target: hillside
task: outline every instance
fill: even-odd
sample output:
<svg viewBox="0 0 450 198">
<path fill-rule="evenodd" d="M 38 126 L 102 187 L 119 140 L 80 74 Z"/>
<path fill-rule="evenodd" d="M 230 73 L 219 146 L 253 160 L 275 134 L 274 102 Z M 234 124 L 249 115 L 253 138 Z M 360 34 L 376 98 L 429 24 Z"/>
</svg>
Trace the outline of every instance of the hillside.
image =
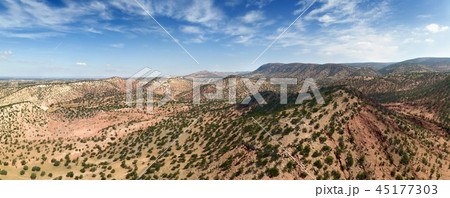
<svg viewBox="0 0 450 198">
<path fill-rule="evenodd" d="M 247 72 L 221 72 L 203 71 L 199 71 L 201 72 L 197 72 L 184 76 L 186 78 L 224 78 L 231 75 L 238 75 L 246 73 Z"/>
<path fill-rule="evenodd" d="M 171 87 L 172 100 L 160 107 L 155 107 L 153 114 L 135 108 L 137 100 L 132 101 L 132 107 L 126 105 L 125 80 L 118 78 L 98 80 L 22 80 L 0 81 L 0 155 L 0 179 L 65 179 L 69 180 L 102 179 L 215 179 L 219 180 L 246 179 L 325 179 L 450 179 L 449 141 L 450 73 L 444 72 L 405 73 L 381 75 L 369 67 L 356 68 L 338 64 L 295 64 L 267 64 L 248 74 L 232 76 L 223 79 L 224 89 L 224 100 L 207 100 L 202 96 L 202 104 L 193 104 L 192 80 L 185 77 L 170 78 L 165 85 L 155 90 L 155 103 L 163 97 L 167 86 Z M 258 77 L 298 77 L 298 84 L 288 87 L 288 104 L 280 104 L 280 86 L 272 84 L 267 79 L 258 90 L 267 104 L 258 104 L 253 97 L 249 104 L 240 104 L 250 92 L 243 81 L 249 77 L 254 84 Z M 322 105 L 313 100 L 307 100 L 302 104 L 294 104 L 302 85 L 303 79 L 314 77 L 326 102 Z M 230 88 L 228 81 L 236 79 L 236 103 L 228 103 Z M 202 94 L 215 92 L 215 85 L 204 85 L 199 88 Z M 143 88 L 145 97 L 147 88 L 156 80 L 152 79 Z M 137 80 L 133 85 L 133 94 L 137 88 Z"/>
<path fill-rule="evenodd" d="M 378 71 L 382 74 L 398 74 L 415 73 L 432 72 L 436 71 L 426 66 L 415 63 L 408 63 L 400 62 L 402 63 L 397 63 L 383 68 Z"/>
<path fill-rule="evenodd" d="M 390 65 L 394 63 L 384 63 L 370 62 L 366 62 L 364 63 L 344 63 L 342 64 L 354 67 L 369 67 L 375 70 L 378 70 L 382 69 L 382 68 Z"/>
<path fill-rule="evenodd" d="M 349 76 L 357 75 L 372 76 L 377 75 L 376 72 L 369 68 L 359 68 L 351 67 L 346 65 L 338 64 L 322 64 L 324 65 L 314 64 L 292 63 L 290 64 L 272 63 L 263 65 L 256 70 L 244 76 L 247 76 L 253 78 L 258 78 L 262 77 L 271 78 L 288 77 L 292 78 L 295 77 L 300 79 L 311 78 L 315 79 L 317 81 L 332 81 L 342 79 Z"/>
<path fill-rule="evenodd" d="M 411 63 L 423 65 L 428 67 L 434 70 L 439 71 L 450 71 L 450 58 L 417 58 L 415 59 L 414 59 L 403 61 L 403 63 Z"/>
</svg>

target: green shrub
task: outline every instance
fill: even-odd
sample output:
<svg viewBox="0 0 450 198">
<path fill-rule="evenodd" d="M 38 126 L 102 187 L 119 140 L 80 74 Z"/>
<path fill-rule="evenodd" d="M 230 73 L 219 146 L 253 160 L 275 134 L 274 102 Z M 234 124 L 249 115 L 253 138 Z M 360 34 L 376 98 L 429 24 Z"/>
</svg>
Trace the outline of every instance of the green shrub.
<svg viewBox="0 0 450 198">
<path fill-rule="evenodd" d="M 279 171 L 278 168 L 275 167 L 267 169 L 266 173 L 269 177 L 273 178 L 271 177 L 275 177 L 279 175 Z"/>
</svg>

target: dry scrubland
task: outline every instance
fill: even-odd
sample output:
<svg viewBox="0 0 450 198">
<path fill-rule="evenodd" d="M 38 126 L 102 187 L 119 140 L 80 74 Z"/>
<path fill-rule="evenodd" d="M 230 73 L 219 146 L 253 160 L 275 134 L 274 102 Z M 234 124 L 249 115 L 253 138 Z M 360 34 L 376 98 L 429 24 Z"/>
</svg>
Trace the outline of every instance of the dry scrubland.
<svg viewBox="0 0 450 198">
<path fill-rule="evenodd" d="M 169 104 L 155 110 L 155 114 L 151 115 L 125 105 L 125 80 L 118 78 L 84 81 L 0 81 L 0 179 L 34 179 L 38 180 L 83 179 L 139 179 L 165 179 L 312 179 L 406 179 L 450 179 L 449 142 L 449 103 L 450 73 L 374 74 L 371 69 L 366 76 L 363 69 L 342 70 L 341 66 L 327 70 L 328 66 L 317 73 L 317 80 L 326 104 L 321 105 L 312 100 L 299 105 L 292 104 L 301 86 L 290 88 L 289 105 L 279 105 L 278 87 L 265 83 L 260 90 L 268 105 L 258 105 L 254 100 L 248 105 L 233 105 L 223 101 L 203 101 L 202 105 L 192 105 L 192 81 L 188 78 L 176 78 L 169 80 L 174 98 Z M 296 160 L 305 165 L 306 171 L 299 166 L 282 149 L 252 118 L 256 120 L 281 143 Z M 242 101 L 248 92 L 242 83 L 237 83 L 238 101 Z M 175 140 L 175 144 L 154 164 L 147 169 L 162 152 Z M 214 91 L 214 86 L 202 86 L 202 92 Z M 163 89 L 159 89 L 156 96 L 162 98 Z M 197 118 L 196 122 L 184 134 L 180 136 Z M 256 77 L 260 74 L 247 74 L 247 77 Z"/>
</svg>

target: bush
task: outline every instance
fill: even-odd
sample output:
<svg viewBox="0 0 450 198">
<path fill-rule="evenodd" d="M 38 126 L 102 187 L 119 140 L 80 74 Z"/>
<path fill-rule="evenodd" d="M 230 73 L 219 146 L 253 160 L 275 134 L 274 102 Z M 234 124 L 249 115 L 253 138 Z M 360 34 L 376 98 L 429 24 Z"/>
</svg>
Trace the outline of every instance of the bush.
<svg viewBox="0 0 450 198">
<path fill-rule="evenodd" d="M 291 172 L 294 165 L 295 164 L 291 161 L 290 161 L 286 164 L 285 169 L 286 171 Z"/>
<path fill-rule="evenodd" d="M 325 160 L 325 164 L 326 162 L 329 166 L 330 165 L 333 163 L 334 159 L 333 157 L 329 156 L 327 156 Z"/>
<path fill-rule="evenodd" d="M 221 170 L 229 170 L 231 168 L 233 161 L 233 157 L 231 156 L 223 163 L 222 163 L 220 167 L 223 169 Z"/>
<path fill-rule="evenodd" d="M 331 173 L 333 177 L 334 180 L 336 180 L 340 179 L 341 175 L 341 173 L 337 171 L 333 170 Z"/>
<path fill-rule="evenodd" d="M 32 168 L 32 172 L 33 171 L 39 172 L 41 169 L 41 168 L 37 166 L 33 166 Z"/>
<path fill-rule="evenodd" d="M 404 154 L 400 161 L 401 164 L 406 165 L 409 163 L 410 159 L 407 154 Z"/>
<path fill-rule="evenodd" d="M 275 167 L 267 169 L 266 173 L 269 177 L 273 178 L 271 177 L 275 177 L 279 175 L 279 171 L 278 168 Z"/>
<path fill-rule="evenodd" d="M 0 173 L 0 175 L 7 175 L 7 171 L 5 170 L 1 170 Z"/>
<path fill-rule="evenodd" d="M 311 149 L 310 145 L 305 146 L 302 150 L 301 153 L 304 157 L 308 157 L 311 150 Z"/>
<path fill-rule="evenodd" d="M 323 165 L 320 160 L 316 160 L 313 165 L 315 166 L 319 169 L 320 169 L 324 166 Z"/>
<path fill-rule="evenodd" d="M 348 152 L 346 160 L 346 164 L 347 168 L 349 168 L 354 164 L 354 160 L 351 153 L 349 152 Z"/>
<path fill-rule="evenodd" d="M 20 175 L 24 175 L 25 173 L 24 169 L 23 171 L 22 169 L 20 172 Z"/>
<path fill-rule="evenodd" d="M 37 177 L 35 173 L 32 173 L 30 177 L 32 180 L 36 179 L 36 177 Z"/>
<path fill-rule="evenodd" d="M 364 171 L 365 172 L 359 173 L 357 174 L 356 178 L 359 180 L 366 180 L 368 177 L 368 173 Z"/>
<path fill-rule="evenodd" d="M 66 175 L 66 177 L 71 177 L 71 179 L 74 175 L 75 174 L 71 171 L 72 172 L 68 172 Z"/>
</svg>

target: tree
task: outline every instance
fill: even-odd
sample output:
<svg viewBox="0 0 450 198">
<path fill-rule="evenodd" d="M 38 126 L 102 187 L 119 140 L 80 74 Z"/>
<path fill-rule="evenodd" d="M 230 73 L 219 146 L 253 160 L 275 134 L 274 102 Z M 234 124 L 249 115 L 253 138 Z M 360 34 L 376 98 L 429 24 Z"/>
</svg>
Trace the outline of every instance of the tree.
<svg viewBox="0 0 450 198">
<path fill-rule="evenodd" d="M 315 166 L 319 169 L 320 169 L 324 166 L 323 165 L 320 160 L 316 160 L 313 165 Z"/>
<path fill-rule="evenodd" d="M 274 167 L 272 168 L 267 169 L 267 170 L 266 172 L 268 176 L 272 178 L 273 177 L 275 177 L 279 175 L 279 171 L 278 168 Z"/>
<path fill-rule="evenodd" d="M 354 161 L 354 160 L 351 153 L 349 151 L 347 155 L 346 162 L 347 168 L 349 168 L 353 165 Z"/>
<path fill-rule="evenodd" d="M 406 165 L 408 164 L 410 160 L 407 154 L 404 154 L 401 159 L 400 162 L 401 164 Z"/>
<path fill-rule="evenodd" d="M 334 160 L 333 157 L 329 156 L 327 156 L 325 160 L 325 164 L 326 162 L 329 166 L 330 165 L 332 164 Z"/>
<path fill-rule="evenodd" d="M 68 172 L 66 176 L 67 177 L 73 177 L 74 175 L 75 174 L 71 171 L 72 172 Z"/>
<path fill-rule="evenodd" d="M 32 180 L 36 179 L 36 177 L 37 177 L 35 173 L 32 173 L 30 177 Z"/>
<path fill-rule="evenodd" d="M 32 172 L 33 171 L 39 172 L 41 169 L 41 168 L 37 166 L 33 166 L 32 168 Z"/>
</svg>

